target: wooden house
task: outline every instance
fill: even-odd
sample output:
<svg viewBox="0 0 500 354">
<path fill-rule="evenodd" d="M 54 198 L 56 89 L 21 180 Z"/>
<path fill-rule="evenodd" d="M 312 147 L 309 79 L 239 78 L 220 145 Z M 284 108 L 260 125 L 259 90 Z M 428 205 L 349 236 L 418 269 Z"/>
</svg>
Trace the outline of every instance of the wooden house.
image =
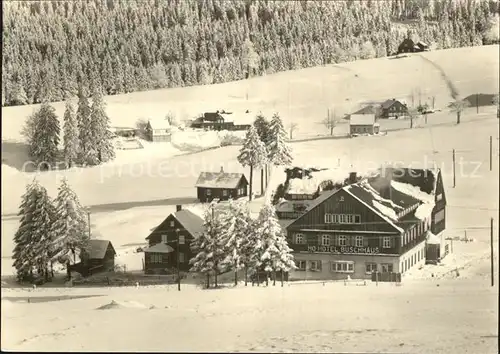
<svg viewBox="0 0 500 354">
<path fill-rule="evenodd" d="M 248 196 L 248 187 L 249 183 L 243 173 L 225 173 L 222 166 L 220 172 L 202 172 L 197 181 L 195 186 L 197 189 L 197 198 L 202 202 L 209 202 L 215 199 L 223 200 L 234 199 Z"/>
<path fill-rule="evenodd" d="M 144 250 L 144 270 L 146 274 L 164 274 L 175 273 L 177 269 L 177 260 L 179 263 L 179 271 L 186 272 L 190 270 L 189 260 L 195 255 L 191 249 L 190 243 L 204 231 L 203 219 L 189 210 L 183 209 L 181 205 L 176 205 L 176 212 L 172 213 L 155 228 L 146 238 L 149 247 Z"/>
<path fill-rule="evenodd" d="M 235 115 L 231 112 L 218 111 L 214 112 L 205 112 L 202 116 L 197 118 L 191 123 L 191 127 L 194 128 L 210 130 L 214 130 L 218 131 L 223 130 L 235 131 L 248 130 L 253 122 L 248 120 L 252 117 L 248 115 L 248 110 L 245 116 L 241 116 Z M 236 117 L 236 123 L 234 120 Z"/>
<path fill-rule="evenodd" d="M 381 273 L 379 279 L 395 279 L 399 277 L 386 276 L 386 273 L 405 273 L 414 267 L 425 264 L 426 256 L 428 232 L 442 229 L 444 224 L 439 215 L 444 209 L 445 200 L 442 191 L 442 180 L 439 171 L 433 171 L 434 179 L 415 177 L 410 179 L 382 172 L 377 175 L 322 194 L 301 216 L 291 222 L 286 221 L 286 231 L 289 245 L 293 250 L 298 269 L 290 273 L 290 279 L 344 279 L 348 276 L 354 279 L 371 279 L 373 273 Z"/>
<path fill-rule="evenodd" d="M 379 134 L 379 125 L 376 121 L 375 114 L 352 114 L 350 117 L 350 135 L 357 134 Z"/>
<path fill-rule="evenodd" d="M 397 119 L 397 118 L 402 116 L 406 116 L 408 112 L 408 109 L 406 105 L 400 101 L 393 98 L 393 99 L 386 100 L 386 101 L 381 104 L 380 109 L 381 109 L 380 116 L 382 118 L 388 118 L 393 117 Z"/>
<path fill-rule="evenodd" d="M 89 242 L 89 251 L 85 252 L 80 255 L 80 262 L 70 266 L 70 271 L 75 271 L 85 276 L 86 276 L 102 272 L 114 271 L 116 252 L 110 240 L 92 239 Z"/>
<path fill-rule="evenodd" d="M 398 51 L 397 54 L 407 53 L 422 52 L 429 50 L 429 46 L 425 43 L 421 41 L 416 42 L 414 41 L 410 38 L 405 38 L 398 47 Z"/>
<path fill-rule="evenodd" d="M 346 115 L 345 119 L 350 119 L 350 116 L 353 115 L 362 115 L 367 114 L 371 115 L 371 114 L 375 115 L 376 120 L 380 115 L 381 111 L 381 110 L 379 105 L 368 105 L 350 114 Z"/>
<path fill-rule="evenodd" d="M 171 141 L 171 127 L 167 119 L 157 119 L 155 120 L 149 120 L 146 129 L 146 133 L 150 141 L 157 142 L 167 142 Z"/>
<path fill-rule="evenodd" d="M 421 41 L 419 41 L 414 45 L 418 48 L 417 52 L 422 52 L 427 51 L 429 50 L 429 46 L 425 43 Z"/>
</svg>

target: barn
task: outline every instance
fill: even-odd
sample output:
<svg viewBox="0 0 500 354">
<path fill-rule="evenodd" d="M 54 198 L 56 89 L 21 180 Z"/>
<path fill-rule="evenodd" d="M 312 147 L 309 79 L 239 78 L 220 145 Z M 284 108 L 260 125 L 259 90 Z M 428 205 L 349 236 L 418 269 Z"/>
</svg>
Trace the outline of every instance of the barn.
<svg viewBox="0 0 500 354">
<path fill-rule="evenodd" d="M 81 258 L 80 262 L 70 266 L 70 271 L 75 271 L 85 276 L 86 276 L 102 272 L 113 271 L 114 269 L 116 252 L 110 240 L 94 239 L 89 240 L 89 252 L 81 254 Z"/>
<path fill-rule="evenodd" d="M 248 196 L 248 187 L 249 183 L 243 173 L 229 173 L 225 172 L 222 166 L 220 172 L 201 172 L 195 186 L 197 189 L 197 198 L 202 202 L 209 202 L 215 199 L 223 200 L 234 199 Z"/>
<path fill-rule="evenodd" d="M 190 268 L 189 261 L 194 255 L 190 246 L 191 241 L 200 235 L 204 231 L 203 219 L 189 210 L 182 208 L 182 205 L 176 205 L 176 211 L 167 217 L 156 227 L 152 231 L 146 238 L 148 242 L 149 247 L 144 250 L 144 270 L 146 274 L 164 274 L 173 273 L 177 268 L 177 262 L 179 262 L 179 270 L 186 273 Z"/>
<path fill-rule="evenodd" d="M 171 127 L 168 120 L 164 119 L 156 119 L 154 120 L 149 120 L 146 129 L 146 133 L 149 140 L 153 142 L 171 142 Z"/>
<path fill-rule="evenodd" d="M 375 114 L 351 114 L 350 119 L 350 135 L 359 134 L 379 134 L 379 125 L 376 121 Z"/>
</svg>

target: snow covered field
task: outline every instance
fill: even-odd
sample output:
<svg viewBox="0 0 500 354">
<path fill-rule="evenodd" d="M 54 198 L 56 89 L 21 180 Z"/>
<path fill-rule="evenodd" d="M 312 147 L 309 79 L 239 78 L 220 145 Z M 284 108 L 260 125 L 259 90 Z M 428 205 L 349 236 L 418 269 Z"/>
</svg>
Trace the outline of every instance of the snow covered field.
<svg viewBox="0 0 500 354">
<path fill-rule="evenodd" d="M 37 289 L 31 292 L 12 289 L 2 289 L 2 349 L 18 350 L 85 351 L 146 351 L 315 352 L 453 353 L 498 353 L 497 339 L 498 287 L 489 288 L 487 279 L 478 274 L 474 279 L 463 279 L 424 281 L 405 283 L 401 286 L 369 283 L 365 286 L 345 285 L 341 283 L 291 284 L 284 287 L 240 287 L 221 290 L 201 290 L 185 284 L 179 293 L 175 286 L 117 288 Z M 97 297 L 63 300 L 67 296 L 93 295 Z M 53 302 L 37 302 L 36 297 L 53 297 Z M 26 303 L 26 296 L 32 297 L 31 303 Z"/>
</svg>

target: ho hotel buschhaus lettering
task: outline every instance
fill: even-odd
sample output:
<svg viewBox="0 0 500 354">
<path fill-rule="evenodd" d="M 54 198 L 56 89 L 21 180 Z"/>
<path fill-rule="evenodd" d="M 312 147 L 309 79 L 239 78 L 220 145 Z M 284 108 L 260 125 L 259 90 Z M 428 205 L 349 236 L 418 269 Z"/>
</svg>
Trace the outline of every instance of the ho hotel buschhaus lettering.
<svg viewBox="0 0 500 354">
<path fill-rule="evenodd" d="M 308 246 L 307 252 L 325 253 L 342 254 L 379 254 L 379 247 L 366 247 L 344 246 Z"/>
</svg>

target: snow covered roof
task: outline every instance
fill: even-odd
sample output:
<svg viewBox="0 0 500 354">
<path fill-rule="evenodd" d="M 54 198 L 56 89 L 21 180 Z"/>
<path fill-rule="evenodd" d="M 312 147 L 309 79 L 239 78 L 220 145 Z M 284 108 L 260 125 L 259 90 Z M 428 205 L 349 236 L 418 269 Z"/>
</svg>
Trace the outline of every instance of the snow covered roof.
<svg viewBox="0 0 500 354">
<path fill-rule="evenodd" d="M 368 105 L 352 113 L 351 116 L 353 115 L 366 114 L 376 114 L 379 108 L 373 105 Z"/>
<path fill-rule="evenodd" d="M 149 122 L 151 129 L 155 130 L 166 129 L 164 130 L 170 129 L 170 124 L 167 119 L 150 119 Z"/>
<path fill-rule="evenodd" d="M 116 255 L 116 253 L 110 241 L 108 240 L 92 239 L 89 241 L 90 247 L 90 259 L 103 259 L 110 244 L 113 249 L 113 251 Z"/>
<path fill-rule="evenodd" d="M 385 101 L 380 106 L 384 109 L 390 108 L 394 103 L 399 102 L 404 105 L 404 102 L 401 100 L 393 99 L 389 99 Z"/>
<path fill-rule="evenodd" d="M 174 252 L 174 251 L 173 247 L 163 243 L 159 243 L 151 247 L 144 249 L 144 252 L 150 253 L 148 252 L 155 253 L 169 253 Z"/>
<path fill-rule="evenodd" d="M 199 177 L 194 187 L 211 188 L 220 188 L 233 189 L 237 187 L 242 177 L 246 179 L 243 173 L 212 172 L 201 172 Z"/>
<path fill-rule="evenodd" d="M 357 125 L 373 125 L 375 122 L 375 114 L 351 114 L 350 117 L 350 125 L 356 126 Z"/>
<path fill-rule="evenodd" d="M 255 118 L 254 114 L 249 113 L 231 112 L 232 113 L 226 112 L 228 113 L 219 113 L 221 114 L 219 115 L 223 117 L 225 122 L 234 122 L 235 125 L 246 124 L 253 124 Z"/>
<path fill-rule="evenodd" d="M 202 218 L 198 215 L 187 209 L 182 209 L 173 213 L 172 213 L 166 218 L 157 226 L 151 229 L 151 232 L 146 239 L 150 238 L 152 234 L 164 224 L 170 215 L 173 216 L 192 237 L 195 238 L 201 234 L 204 230 L 204 225 L 203 227 L 204 222 Z"/>
<path fill-rule="evenodd" d="M 433 232 L 427 231 L 426 238 L 427 245 L 428 244 L 440 245 L 441 243 L 441 242 L 440 238 L 432 233 Z"/>
</svg>

